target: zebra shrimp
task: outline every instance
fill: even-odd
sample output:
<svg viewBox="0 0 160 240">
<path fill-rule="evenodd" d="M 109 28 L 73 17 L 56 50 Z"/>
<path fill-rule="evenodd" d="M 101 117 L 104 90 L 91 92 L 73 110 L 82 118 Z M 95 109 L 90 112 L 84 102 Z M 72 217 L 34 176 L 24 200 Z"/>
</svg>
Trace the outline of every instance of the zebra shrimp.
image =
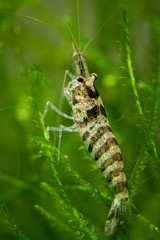
<svg viewBox="0 0 160 240">
<path fill-rule="evenodd" d="M 66 73 L 72 79 L 64 90 L 64 93 L 67 100 L 72 109 L 73 117 L 63 113 L 54 106 L 51 102 L 47 102 L 43 116 L 43 119 L 47 112 L 48 107 L 50 107 L 59 114 L 74 121 L 74 125 L 70 127 L 66 127 L 62 125 L 58 128 L 52 127 L 47 127 L 47 136 L 49 136 L 49 131 L 59 131 L 59 140 L 61 139 L 62 131 L 78 132 L 81 138 L 92 157 L 95 159 L 96 163 L 114 191 L 115 197 L 110 209 L 107 220 L 105 224 L 105 231 L 107 235 L 109 235 L 115 232 L 119 224 L 123 223 L 125 212 L 126 211 L 125 206 L 129 201 L 126 177 L 124 170 L 123 162 L 120 148 L 112 131 L 108 120 L 102 100 L 94 84 L 94 82 L 98 77 L 96 73 L 90 74 L 84 57 L 82 52 L 74 50 L 73 57 L 73 65 L 72 72 L 67 71 Z"/>
</svg>

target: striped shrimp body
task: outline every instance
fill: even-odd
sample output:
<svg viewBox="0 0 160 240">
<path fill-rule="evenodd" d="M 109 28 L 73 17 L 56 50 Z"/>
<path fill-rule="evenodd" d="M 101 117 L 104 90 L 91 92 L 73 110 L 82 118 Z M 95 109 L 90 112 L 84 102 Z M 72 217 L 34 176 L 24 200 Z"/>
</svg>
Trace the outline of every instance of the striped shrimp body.
<svg viewBox="0 0 160 240">
<path fill-rule="evenodd" d="M 109 212 L 108 218 L 106 222 L 105 229 L 106 234 L 112 234 L 117 228 L 119 223 L 123 222 L 124 215 L 125 209 L 124 204 L 128 202 L 128 193 L 125 172 L 124 174 L 124 169 L 121 152 L 119 146 L 111 129 L 105 111 L 103 103 L 94 85 L 94 82 L 97 78 L 97 74 L 93 73 L 90 76 L 83 54 L 75 51 L 73 55 L 73 72 L 68 74 L 72 80 L 64 91 L 67 99 L 72 108 L 74 121 L 78 129 L 80 136 L 88 150 L 92 156 L 95 160 L 97 165 L 101 170 L 104 176 L 110 184 L 113 189 L 115 194 L 115 198 Z"/>
</svg>

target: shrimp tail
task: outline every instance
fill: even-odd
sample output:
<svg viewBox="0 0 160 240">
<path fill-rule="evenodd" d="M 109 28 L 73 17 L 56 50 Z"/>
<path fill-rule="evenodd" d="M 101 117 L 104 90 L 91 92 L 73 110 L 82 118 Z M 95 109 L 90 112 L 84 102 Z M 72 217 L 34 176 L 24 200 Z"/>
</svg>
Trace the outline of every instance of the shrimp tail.
<svg viewBox="0 0 160 240">
<path fill-rule="evenodd" d="M 113 202 L 109 211 L 108 217 L 106 222 L 105 225 L 105 232 L 107 236 L 114 234 L 120 226 L 122 226 L 127 220 L 131 214 L 132 210 L 131 204 L 130 203 L 128 199 L 120 198 L 119 199 L 116 195 L 115 198 Z"/>
</svg>

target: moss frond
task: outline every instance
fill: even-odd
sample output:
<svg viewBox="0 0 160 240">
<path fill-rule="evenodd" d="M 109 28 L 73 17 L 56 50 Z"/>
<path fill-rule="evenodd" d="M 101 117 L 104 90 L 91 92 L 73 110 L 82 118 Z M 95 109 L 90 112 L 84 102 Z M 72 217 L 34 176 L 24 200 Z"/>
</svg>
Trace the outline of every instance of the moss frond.
<svg viewBox="0 0 160 240">
<path fill-rule="evenodd" d="M 153 157 L 156 161 L 157 164 L 160 168 L 160 163 L 154 138 L 151 129 L 150 120 L 149 122 L 147 116 L 145 116 L 137 88 L 138 82 L 136 81 L 135 72 L 132 53 L 130 39 L 130 35 L 128 25 L 128 20 L 127 13 L 125 9 L 122 10 L 123 20 L 123 27 L 124 41 L 125 59 L 126 68 L 128 75 L 128 82 L 135 100 L 135 103 L 139 117 L 139 123 L 138 123 L 140 131 L 143 134 L 139 137 L 143 138 L 143 141 L 141 141 L 140 152 L 138 157 L 137 155 L 137 159 L 134 159 L 134 167 L 131 175 L 130 182 L 134 182 L 135 184 L 135 179 L 139 179 L 136 177 L 141 175 L 140 173 L 145 167 L 149 156 Z M 151 104 L 155 103 L 153 101 Z M 147 85 L 147 89 L 149 88 Z M 153 120 L 152 123 L 153 125 Z M 138 180 L 137 183 L 138 185 Z"/>
<path fill-rule="evenodd" d="M 2 219 L 4 219 L 4 223 L 9 226 L 11 232 L 14 237 L 18 240 L 28 240 L 28 239 L 23 233 L 21 230 L 16 224 L 11 217 L 8 211 L 8 209 L 4 201 L 2 200 L 1 199 L 0 206 L 0 210 L 1 214 L 0 214 Z"/>
</svg>

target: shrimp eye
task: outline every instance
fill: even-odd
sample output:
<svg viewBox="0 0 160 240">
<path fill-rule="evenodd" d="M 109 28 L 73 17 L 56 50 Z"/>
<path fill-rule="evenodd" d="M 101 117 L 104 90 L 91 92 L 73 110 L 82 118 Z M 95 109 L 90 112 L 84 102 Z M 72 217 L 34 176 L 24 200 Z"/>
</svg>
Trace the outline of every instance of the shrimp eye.
<svg viewBox="0 0 160 240">
<path fill-rule="evenodd" d="M 82 82 L 84 82 L 84 77 L 82 76 L 78 76 L 77 79 L 77 81 Z"/>
<path fill-rule="evenodd" d="M 94 77 L 94 79 L 95 81 L 98 77 L 99 76 L 95 73 L 93 73 L 90 75 Z"/>
</svg>

